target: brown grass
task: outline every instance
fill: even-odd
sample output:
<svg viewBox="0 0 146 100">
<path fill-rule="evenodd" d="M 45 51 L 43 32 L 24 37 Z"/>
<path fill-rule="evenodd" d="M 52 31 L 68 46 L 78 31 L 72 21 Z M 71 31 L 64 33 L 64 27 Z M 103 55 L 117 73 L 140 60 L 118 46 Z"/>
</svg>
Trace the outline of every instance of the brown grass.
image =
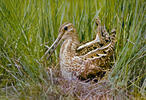
<svg viewBox="0 0 146 100">
<path fill-rule="evenodd" d="M 125 100 L 126 98 L 133 99 L 134 97 L 132 96 L 126 91 L 116 88 L 112 88 L 112 84 L 110 82 L 107 78 L 103 79 L 98 82 L 93 81 L 94 79 L 89 81 L 89 80 L 82 81 L 78 79 L 71 80 L 65 79 L 61 76 L 61 73 L 59 69 L 53 68 L 55 69 L 49 68 L 48 69 L 49 73 L 53 73 L 52 78 L 52 80 L 51 80 L 53 84 L 55 84 L 60 88 L 59 93 L 65 97 L 69 97 L 68 96 L 75 98 L 77 100 L 114 100 L 112 99 L 119 100 Z"/>
</svg>

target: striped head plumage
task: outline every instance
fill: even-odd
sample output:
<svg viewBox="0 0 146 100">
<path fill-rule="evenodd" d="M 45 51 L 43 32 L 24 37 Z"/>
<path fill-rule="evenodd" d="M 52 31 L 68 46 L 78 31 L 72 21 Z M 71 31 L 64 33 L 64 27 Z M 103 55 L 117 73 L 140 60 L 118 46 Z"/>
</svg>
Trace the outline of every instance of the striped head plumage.
<svg viewBox="0 0 146 100">
<path fill-rule="evenodd" d="M 65 40 L 68 39 L 73 39 L 74 41 L 78 41 L 77 38 L 78 38 L 76 30 L 72 23 L 67 22 L 63 24 L 62 24 L 59 29 L 59 33 L 57 38 L 51 46 L 47 51 L 46 54 L 49 53 L 48 59 L 50 57 L 60 42 Z"/>
</svg>

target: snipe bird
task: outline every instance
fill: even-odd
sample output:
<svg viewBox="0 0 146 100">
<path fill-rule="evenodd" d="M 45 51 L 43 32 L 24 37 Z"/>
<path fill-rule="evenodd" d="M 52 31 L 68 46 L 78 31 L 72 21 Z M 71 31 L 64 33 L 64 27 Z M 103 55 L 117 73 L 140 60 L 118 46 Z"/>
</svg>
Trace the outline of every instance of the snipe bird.
<svg viewBox="0 0 146 100">
<path fill-rule="evenodd" d="M 60 49 L 59 59 L 61 71 L 63 77 L 69 79 L 73 79 L 78 77 L 83 79 L 87 79 L 91 76 L 93 75 L 100 78 L 103 77 L 106 72 L 106 70 L 110 68 L 109 63 L 111 55 L 112 56 L 114 48 L 115 40 L 115 30 L 110 33 L 114 33 L 111 35 L 106 31 L 105 27 L 101 26 L 101 22 L 100 22 L 99 18 L 96 19 L 97 31 L 98 29 L 97 34 L 95 39 L 89 42 L 82 44 L 81 45 L 78 39 L 78 35 L 76 30 L 72 23 L 65 23 L 60 27 L 58 36 L 54 43 L 51 46 L 47 51 L 46 53 L 49 53 L 49 58 L 53 52 L 60 42 L 63 41 L 62 45 Z"/>
</svg>

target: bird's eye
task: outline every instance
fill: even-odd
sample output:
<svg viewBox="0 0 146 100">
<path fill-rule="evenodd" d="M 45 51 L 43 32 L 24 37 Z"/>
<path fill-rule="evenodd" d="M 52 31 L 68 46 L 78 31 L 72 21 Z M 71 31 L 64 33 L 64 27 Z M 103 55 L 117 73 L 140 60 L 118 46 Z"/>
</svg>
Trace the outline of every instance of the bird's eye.
<svg viewBox="0 0 146 100">
<path fill-rule="evenodd" d="M 68 29 L 67 25 L 65 28 L 64 26 L 64 30 L 68 30 Z"/>
<path fill-rule="evenodd" d="M 98 25 L 98 23 L 96 22 L 97 27 Z"/>
</svg>

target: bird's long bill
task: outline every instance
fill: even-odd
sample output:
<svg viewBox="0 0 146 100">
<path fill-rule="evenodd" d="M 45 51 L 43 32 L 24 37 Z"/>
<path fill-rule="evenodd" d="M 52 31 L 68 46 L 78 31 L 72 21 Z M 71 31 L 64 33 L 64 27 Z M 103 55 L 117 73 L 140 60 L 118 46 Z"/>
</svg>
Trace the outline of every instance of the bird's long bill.
<svg viewBox="0 0 146 100">
<path fill-rule="evenodd" d="M 60 42 L 63 35 L 63 33 L 59 33 L 58 37 L 57 38 L 53 44 L 51 46 L 45 53 L 42 57 L 41 59 L 45 58 L 43 57 L 46 56 L 49 52 L 49 57 L 48 55 L 47 60 L 52 54 Z"/>
<path fill-rule="evenodd" d="M 48 50 L 49 55 L 48 58 L 50 57 L 55 50 L 59 43 L 60 43 L 62 36 L 62 34 L 59 34 L 59 35 L 55 41 Z"/>
</svg>

